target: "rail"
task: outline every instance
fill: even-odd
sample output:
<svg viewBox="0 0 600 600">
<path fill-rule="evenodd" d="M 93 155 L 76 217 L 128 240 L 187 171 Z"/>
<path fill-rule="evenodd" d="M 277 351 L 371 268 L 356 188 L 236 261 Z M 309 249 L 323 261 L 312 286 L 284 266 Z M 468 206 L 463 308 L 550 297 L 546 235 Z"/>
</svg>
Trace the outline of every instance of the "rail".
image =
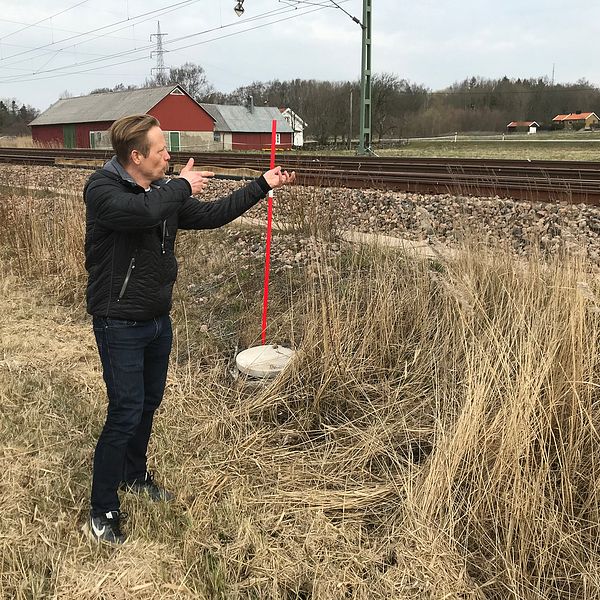
<svg viewBox="0 0 600 600">
<path fill-rule="evenodd" d="M 328 187 L 369 188 L 424 193 L 487 196 L 499 196 L 531 201 L 562 201 L 600 205 L 600 163 L 576 161 L 538 161 L 481 159 L 329 156 L 323 155 L 317 156 L 285 154 L 279 160 L 285 169 L 297 171 L 298 184 Z M 223 178 L 248 178 L 269 169 L 269 154 L 247 153 L 173 153 L 171 155 L 171 164 L 176 173 L 191 155 L 197 167 L 214 170 Z M 113 152 L 102 150 L 62 149 L 27 149 L 0 148 L 0 163 L 96 168 L 111 156 Z"/>
</svg>

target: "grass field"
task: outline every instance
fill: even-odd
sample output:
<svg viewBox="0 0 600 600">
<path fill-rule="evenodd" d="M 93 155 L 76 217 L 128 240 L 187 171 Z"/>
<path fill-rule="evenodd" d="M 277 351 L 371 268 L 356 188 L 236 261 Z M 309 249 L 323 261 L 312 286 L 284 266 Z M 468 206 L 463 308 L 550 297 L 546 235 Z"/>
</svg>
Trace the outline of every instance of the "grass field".
<svg viewBox="0 0 600 600">
<path fill-rule="evenodd" d="M 129 542 L 120 549 L 97 547 L 80 532 L 86 516 L 92 453 L 105 411 L 104 390 L 90 326 L 83 307 L 82 205 L 78 195 L 40 199 L 5 195 L 0 202 L 0 269 L 3 306 L 0 321 L 0 597 L 20 600 L 49 598 L 70 600 L 183 598 L 264 600 L 481 599 L 593 599 L 600 594 L 599 354 L 600 306 L 598 284 L 585 263 L 564 256 L 549 263 L 535 257 L 521 262 L 472 240 L 452 259 L 425 260 L 390 249 L 348 245 L 321 228 L 328 215 L 315 215 L 302 235 L 307 261 L 288 269 L 274 262 L 268 339 L 297 348 L 298 360 L 279 378 L 263 389 L 244 385 L 229 373 L 237 349 L 258 343 L 262 280 L 261 231 L 231 228 L 182 235 L 177 249 L 182 262 L 173 315 L 175 342 L 165 400 L 157 421 L 150 459 L 160 479 L 177 492 L 177 500 L 167 507 L 124 496 Z M 274 249 L 295 235 L 291 232 L 275 236 Z"/>
<path fill-rule="evenodd" d="M 476 158 L 489 158 L 523 160 L 565 160 L 600 161 L 600 139 L 595 138 L 583 141 L 577 141 L 568 139 L 536 141 L 528 141 L 512 139 L 504 141 L 494 140 L 480 140 L 472 139 L 455 143 L 450 141 L 436 141 L 412 140 L 405 146 L 393 149 L 379 149 L 375 152 L 381 156 Z"/>
</svg>

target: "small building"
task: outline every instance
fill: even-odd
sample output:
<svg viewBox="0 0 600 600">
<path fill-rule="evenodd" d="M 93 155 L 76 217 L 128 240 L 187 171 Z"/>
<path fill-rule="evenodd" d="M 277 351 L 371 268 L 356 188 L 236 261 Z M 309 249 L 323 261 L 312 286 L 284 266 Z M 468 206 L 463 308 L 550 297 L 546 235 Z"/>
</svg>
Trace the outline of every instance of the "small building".
<svg viewBox="0 0 600 600">
<path fill-rule="evenodd" d="M 508 133 L 523 132 L 530 134 L 535 134 L 540 126 L 536 121 L 513 121 L 508 124 L 506 128 Z"/>
<path fill-rule="evenodd" d="M 38 145 L 71 148 L 111 148 L 110 139 L 107 131 L 114 121 L 122 117 L 135 114 L 148 114 L 157 118 L 165 135 L 167 146 L 170 151 L 193 149 L 215 150 L 214 137 L 214 118 L 204 109 L 179 85 L 172 85 L 117 92 L 101 93 L 63 99 L 57 101 L 30 123 L 33 139 Z"/>
<path fill-rule="evenodd" d="M 594 112 L 588 112 L 576 111 L 575 113 L 563 114 L 559 114 L 552 119 L 552 124 L 559 128 L 577 130 L 582 129 L 597 129 L 600 119 Z"/>
<path fill-rule="evenodd" d="M 294 133 L 293 136 L 293 147 L 304 147 L 303 133 L 304 129 L 308 124 L 295 113 L 290 107 L 279 109 L 283 116 L 291 127 Z"/>
<path fill-rule="evenodd" d="M 254 106 L 251 98 L 246 105 L 222 105 L 202 103 L 201 107 L 215 119 L 214 134 L 215 144 L 220 144 L 220 150 L 254 150 L 271 149 L 272 121 L 277 120 L 276 147 L 280 149 L 292 149 L 292 137 L 294 132 L 277 107 L 264 107 Z"/>
</svg>

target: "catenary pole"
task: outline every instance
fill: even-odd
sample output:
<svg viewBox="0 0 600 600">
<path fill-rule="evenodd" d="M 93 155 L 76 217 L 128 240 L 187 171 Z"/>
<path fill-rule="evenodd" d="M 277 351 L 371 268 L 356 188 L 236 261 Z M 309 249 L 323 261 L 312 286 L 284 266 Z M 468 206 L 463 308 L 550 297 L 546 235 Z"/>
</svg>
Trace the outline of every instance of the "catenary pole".
<svg viewBox="0 0 600 600">
<path fill-rule="evenodd" d="M 362 50 L 361 73 L 361 90 L 360 113 L 359 121 L 360 125 L 360 136 L 358 150 L 358 154 L 363 155 L 371 152 L 371 35 L 372 33 L 371 22 L 372 0 L 363 0 L 363 17 L 361 25 L 362 31 Z"/>
<path fill-rule="evenodd" d="M 330 0 L 331 4 L 342 11 L 361 27 L 362 31 L 362 41 L 361 78 L 360 85 L 361 91 L 359 125 L 359 141 L 357 151 L 358 155 L 372 154 L 371 143 L 371 53 L 372 27 L 371 17 L 372 9 L 372 0 L 363 0 L 363 13 L 362 22 L 348 12 L 334 0 Z M 244 12 L 243 6 L 244 0 L 239 0 L 234 9 L 237 15 L 241 16 Z M 305 0 L 291 0 L 298 4 L 313 4 Z"/>
</svg>

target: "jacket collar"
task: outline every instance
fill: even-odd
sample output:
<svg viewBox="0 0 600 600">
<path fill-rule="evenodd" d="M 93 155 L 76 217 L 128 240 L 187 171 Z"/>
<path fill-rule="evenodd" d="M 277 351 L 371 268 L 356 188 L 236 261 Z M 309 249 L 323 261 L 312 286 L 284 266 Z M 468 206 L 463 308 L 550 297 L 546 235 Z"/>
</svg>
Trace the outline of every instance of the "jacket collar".
<svg viewBox="0 0 600 600">
<path fill-rule="evenodd" d="M 139 186 L 139 184 L 135 181 L 118 160 L 115 154 L 110 160 L 105 163 L 103 169 L 118 176 L 118 177 L 134 186 Z M 159 187 L 167 181 L 165 178 L 161 178 L 151 183 L 151 187 Z"/>
</svg>

